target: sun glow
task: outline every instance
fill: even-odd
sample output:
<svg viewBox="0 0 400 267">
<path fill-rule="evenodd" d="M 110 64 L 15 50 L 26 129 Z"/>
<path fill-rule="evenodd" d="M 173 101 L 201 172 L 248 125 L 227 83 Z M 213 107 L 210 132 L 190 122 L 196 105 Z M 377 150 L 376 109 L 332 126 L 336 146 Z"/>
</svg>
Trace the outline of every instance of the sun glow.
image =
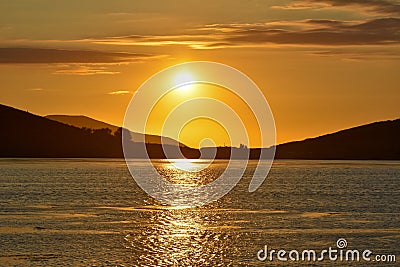
<svg viewBox="0 0 400 267">
<path fill-rule="evenodd" d="M 185 94 L 193 90 L 194 86 L 193 81 L 193 76 L 191 73 L 187 72 L 179 72 L 175 77 L 175 85 L 177 86 L 176 89 L 180 93 L 185 93 Z"/>
<path fill-rule="evenodd" d="M 242 99 L 229 91 L 216 85 L 198 82 L 200 76 L 193 76 L 195 84 L 183 84 L 179 86 L 175 84 L 176 73 L 170 78 L 174 83 L 175 87 L 165 95 L 154 107 L 147 121 L 146 131 L 150 133 L 155 133 L 167 136 L 177 140 L 192 148 L 198 148 L 204 146 L 238 146 L 242 143 L 247 144 L 252 147 L 259 147 L 261 137 L 258 123 L 251 110 Z M 241 119 L 244 124 L 238 124 L 229 113 L 225 112 L 222 114 L 220 107 L 216 105 L 200 105 L 198 99 L 205 99 L 207 98 L 224 103 L 230 107 Z M 249 138 L 249 143 L 244 135 L 240 141 L 232 141 L 227 131 L 227 127 L 239 129 L 244 126 L 246 127 Z M 225 120 L 221 118 L 220 123 L 206 117 L 210 114 L 219 114 L 226 117 Z M 202 115 L 199 118 L 188 121 L 186 119 L 186 114 Z M 201 146 L 201 141 L 207 138 L 213 140 L 212 144 L 207 142 Z M 171 114 L 175 108 L 180 108 L 180 111 Z M 195 75 L 199 73 L 192 70 L 191 74 Z M 208 114 L 205 118 L 203 114 Z M 167 118 L 170 118 L 166 124 Z"/>
<path fill-rule="evenodd" d="M 192 159 L 172 159 L 168 160 L 170 163 L 170 167 L 171 167 L 184 171 L 193 172 L 197 172 L 202 170 L 208 167 L 211 163 L 212 162 L 208 160 Z"/>
<path fill-rule="evenodd" d="M 176 90 L 177 90 L 181 93 L 187 93 L 191 91 L 194 87 L 195 85 L 193 82 L 193 76 L 191 73 L 187 72 L 181 72 L 176 75 L 175 80 Z"/>
<path fill-rule="evenodd" d="M 185 85 L 175 88 L 180 91 L 178 92 L 186 93 L 190 91 L 194 88 L 195 85 L 193 84 L 185 84 Z"/>
<path fill-rule="evenodd" d="M 175 80 L 176 85 L 180 87 L 180 85 L 187 84 L 191 82 L 193 82 L 193 75 L 191 73 L 187 72 L 181 72 L 176 75 Z"/>
</svg>

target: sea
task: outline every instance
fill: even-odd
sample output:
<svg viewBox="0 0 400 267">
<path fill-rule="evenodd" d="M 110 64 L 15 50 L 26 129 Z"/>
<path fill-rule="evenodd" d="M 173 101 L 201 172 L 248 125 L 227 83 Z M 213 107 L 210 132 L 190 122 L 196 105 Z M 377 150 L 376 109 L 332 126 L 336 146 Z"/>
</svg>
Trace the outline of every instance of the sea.
<svg viewBox="0 0 400 267">
<path fill-rule="evenodd" d="M 200 207 L 168 206 L 148 195 L 133 179 L 124 160 L 116 159 L 22 159 L 0 159 L 0 266 L 304 266 L 400 266 L 400 161 L 355 161 L 275 160 L 263 185 L 251 194 L 248 189 L 254 167 L 264 162 L 250 161 L 242 178 L 230 192 L 218 200 Z M 174 171 L 169 161 L 161 160 L 149 163 L 138 160 L 136 164 L 144 178 L 154 168 L 172 182 L 179 183 L 180 179 L 191 186 L 197 186 L 222 172 L 227 165 L 226 161 L 215 161 L 204 172 L 192 172 L 189 176 L 182 170 Z M 202 162 L 190 162 L 195 165 Z"/>
</svg>

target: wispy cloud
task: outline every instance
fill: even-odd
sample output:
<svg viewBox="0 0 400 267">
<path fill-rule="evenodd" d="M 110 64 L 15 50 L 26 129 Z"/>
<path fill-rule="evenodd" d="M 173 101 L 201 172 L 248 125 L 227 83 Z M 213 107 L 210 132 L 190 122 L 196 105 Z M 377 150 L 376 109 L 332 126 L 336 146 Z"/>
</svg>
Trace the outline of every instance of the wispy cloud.
<svg viewBox="0 0 400 267">
<path fill-rule="evenodd" d="M 9 47 L 5 48 L 0 48 L 0 64 L 40 64 L 71 63 L 123 63 L 139 61 L 144 59 L 153 57 L 154 55 L 136 53 L 116 52 L 99 51 L 89 50 L 68 50 L 58 49 L 36 48 L 12 48 Z"/>
<path fill-rule="evenodd" d="M 92 39 L 92 43 L 97 44 L 101 44 L 127 46 L 170 46 L 177 45 L 186 46 L 195 49 L 207 49 L 207 45 L 211 45 L 219 40 L 218 36 L 204 35 L 200 33 L 197 33 L 189 35 L 185 34 L 181 35 L 164 35 L 160 36 L 150 35 L 147 36 L 143 35 L 138 35 L 116 36 L 108 37 L 97 39 Z"/>
<path fill-rule="evenodd" d="M 46 90 L 44 88 L 36 87 L 34 88 L 28 88 L 29 91 L 39 92 L 44 91 Z"/>
<path fill-rule="evenodd" d="M 116 52 L 89 50 L 67 50 L 59 49 L 37 48 L 16 48 L 8 47 L 6 48 L 0 48 L 0 64 L 50 64 L 57 69 L 52 74 L 75 75 L 110 75 L 117 74 L 120 72 L 111 70 L 109 66 L 116 65 L 134 63 L 143 62 L 141 61 L 159 57 L 154 55 L 138 53 Z"/>
<path fill-rule="evenodd" d="M 71 64 L 73 65 L 68 65 L 61 68 L 52 73 L 54 74 L 75 75 L 111 75 L 118 74 L 121 72 L 113 71 L 109 70 L 108 67 L 93 65 L 87 65 Z"/>
<path fill-rule="evenodd" d="M 378 18 L 369 20 L 357 21 L 317 20 L 287 21 L 275 21 L 262 23 L 230 24 L 218 24 L 206 25 L 197 29 L 190 35 L 139 36 L 135 35 L 131 36 L 118 36 L 93 40 L 95 43 L 138 46 L 142 45 L 151 46 L 160 46 L 177 45 L 186 46 L 193 49 L 214 49 L 226 47 L 253 46 L 289 45 L 314 46 L 347 46 L 354 45 L 358 46 L 373 45 L 377 45 L 400 44 L 400 18 Z"/>
<path fill-rule="evenodd" d="M 124 90 L 120 90 L 118 91 L 114 91 L 107 93 L 110 95 L 124 95 L 131 94 L 130 91 Z"/>
<path fill-rule="evenodd" d="M 326 9 L 343 9 L 353 11 L 360 11 L 368 13 L 378 14 L 385 15 L 400 15 L 400 5 L 398 1 L 378 0 L 300 0 L 298 1 L 294 1 L 286 5 L 278 5 L 271 7 L 278 9 L 298 10 L 305 9 L 313 9 L 317 10 Z"/>
<path fill-rule="evenodd" d="M 197 27 L 185 30 L 182 34 L 148 35 L 124 35 L 82 39 L 68 42 L 84 43 L 88 45 L 107 45 L 109 50 L 112 45 L 116 51 L 127 45 L 130 50 L 136 46 L 159 47 L 179 46 L 194 49 L 218 49 L 230 47 L 269 47 L 292 46 L 304 47 L 321 46 L 329 47 L 348 46 L 377 46 L 400 45 L 400 18 L 393 18 L 389 17 L 350 21 L 316 19 L 281 21 L 269 21 L 253 23 L 232 23 L 201 25 Z M 106 67 L 100 67 L 101 65 L 124 64 L 159 58 L 164 55 L 156 55 L 136 53 L 99 51 L 49 49 L 33 48 L 0 48 L 0 63 L 31 63 L 68 64 L 73 67 L 61 68 L 54 73 L 59 74 L 91 75 L 98 74 L 115 74 L 119 72 L 110 70 Z M 298 7 L 315 1 L 309 1 L 295 2 Z M 321 3 L 330 3 L 335 1 L 325 0 Z M 350 3 L 359 3 L 359 1 L 351 0 Z M 344 1 L 335 0 L 337 4 L 341 3 Z M 371 5 L 375 1 L 366 1 Z"/>
<path fill-rule="evenodd" d="M 242 43 L 259 44 L 283 44 L 306 45 L 320 45 L 329 46 L 352 45 L 377 45 L 400 44 L 400 19 L 392 18 L 383 18 L 347 24 L 339 21 L 333 21 L 309 20 L 302 22 L 306 25 L 314 25 L 313 29 L 300 30 L 272 29 L 269 27 L 262 29 L 250 29 L 246 28 L 235 32 L 224 40 L 238 44 Z"/>
<path fill-rule="evenodd" d="M 335 50 L 315 51 L 310 53 L 313 55 L 329 57 L 332 56 L 340 58 L 344 60 L 362 61 L 367 60 L 372 60 L 376 61 L 377 60 L 381 61 L 390 60 L 400 60 L 400 50 L 398 49 L 393 51 L 377 50 L 372 49 L 364 50 L 347 49 L 343 50 Z"/>
</svg>

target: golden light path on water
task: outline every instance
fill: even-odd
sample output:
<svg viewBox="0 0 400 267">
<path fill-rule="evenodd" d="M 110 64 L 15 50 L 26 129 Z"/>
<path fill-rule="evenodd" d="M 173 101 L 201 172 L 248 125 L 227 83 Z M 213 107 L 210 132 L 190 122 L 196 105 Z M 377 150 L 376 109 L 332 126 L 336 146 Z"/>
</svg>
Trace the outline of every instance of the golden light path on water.
<svg viewBox="0 0 400 267">
<path fill-rule="evenodd" d="M 226 253 L 228 249 L 227 235 L 223 232 L 219 233 L 211 230 L 207 224 L 213 223 L 207 215 L 192 210 L 175 208 L 170 210 L 165 210 L 158 212 L 151 219 L 147 228 L 138 234 L 129 234 L 124 238 L 128 243 L 130 248 L 134 250 L 139 257 L 138 261 L 142 263 L 144 262 L 151 266 L 190 266 L 201 265 L 220 262 L 222 267 Z"/>
<path fill-rule="evenodd" d="M 139 256 L 138 262 L 144 263 L 149 266 L 194 266 L 212 264 L 215 266 L 225 266 L 229 263 L 226 254 L 228 251 L 232 252 L 228 241 L 228 235 L 226 231 L 215 231 L 216 228 L 221 230 L 223 228 L 219 223 L 220 220 L 219 213 L 209 209 L 204 209 L 192 208 L 182 205 L 174 206 L 145 206 L 152 215 L 146 227 L 142 227 L 140 232 L 132 233 L 125 236 L 125 240 L 128 248 L 133 250 L 135 254 Z M 226 162 L 220 161 L 215 162 L 209 160 L 197 159 L 169 159 L 152 162 L 153 166 L 162 174 L 164 178 L 172 182 L 192 186 L 198 186 L 209 182 L 213 179 L 216 179 L 218 175 L 211 175 L 212 179 L 210 181 L 210 173 L 219 174 L 226 168 Z M 236 226 L 225 225 L 227 228 Z M 194 194 L 193 199 L 197 198 Z"/>
<path fill-rule="evenodd" d="M 168 181 L 173 183 L 191 187 L 194 186 L 199 186 L 207 184 L 215 180 L 222 174 L 226 167 L 228 162 L 226 161 L 222 161 L 216 162 L 212 160 L 200 159 L 166 159 L 164 160 L 152 161 L 153 166 L 162 177 Z M 179 206 L 179 203 L 176 204 Z M 176 192 L 177 194 L 180 192 Z"/>
<path fill-rule="evenodd" d="M 202 170 L 208 167 L 212 164 L 212 160 L 191 159 L 168 159 L 169 165 L 166 165 L 167 168 L 176 168 L 183 171 L 193 172 L 197 172 Z"/>
</svg>

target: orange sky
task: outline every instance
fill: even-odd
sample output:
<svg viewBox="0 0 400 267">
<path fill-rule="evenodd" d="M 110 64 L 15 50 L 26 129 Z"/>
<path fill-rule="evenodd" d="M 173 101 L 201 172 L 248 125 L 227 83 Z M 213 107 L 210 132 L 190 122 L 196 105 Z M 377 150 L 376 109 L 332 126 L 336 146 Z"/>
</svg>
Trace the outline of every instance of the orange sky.
<svg viewBox="0 0 400 267">
<path fill-rule="evenodd" d="M 188 61 L 200 60 L 215 61 L 233 66 L 247 75 L 257 83 L 271 106 L 276 122 L 278 143 L 310 137 L 369 122 L 400 117 L 400 75 L 400 1 L 347 0 L 245 1 L 117 1 L 96 0 L 80 1 L 0 1 L 0 102 L 41 115 L 56 114 L 83 114 L 112 124 L 121 125 L 126 107 L 134 92 L 147 78 L 166 67 Z M 197 142 L 208 134 L 203 123 L 182 133 L 183 143 Z M 216 142 L 221 146 L 224 137 Z"/>
</svg>

